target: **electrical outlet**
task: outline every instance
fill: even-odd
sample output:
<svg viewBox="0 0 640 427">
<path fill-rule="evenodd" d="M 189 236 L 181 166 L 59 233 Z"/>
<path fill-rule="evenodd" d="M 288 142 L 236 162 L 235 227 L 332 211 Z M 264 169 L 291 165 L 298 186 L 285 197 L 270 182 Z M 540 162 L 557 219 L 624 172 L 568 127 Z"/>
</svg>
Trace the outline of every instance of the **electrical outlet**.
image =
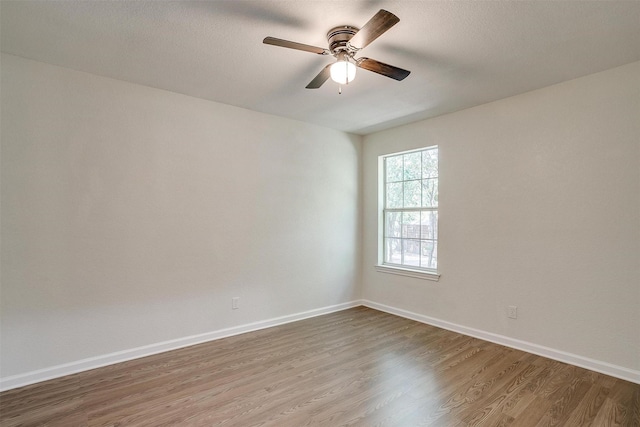
<svg viewBox="0 0 640 427">
<path fill-rule="evenodd" d="M 239 309 L 239 297 L 233 297 L 232 300 L 232 310 Z"/>
<path fill-rule="evenodd" d="M 507 315 L 508 317 L 513 319 L 517 319 L 517 306 L 508 306 L 507 309 Z"/>
</svg>

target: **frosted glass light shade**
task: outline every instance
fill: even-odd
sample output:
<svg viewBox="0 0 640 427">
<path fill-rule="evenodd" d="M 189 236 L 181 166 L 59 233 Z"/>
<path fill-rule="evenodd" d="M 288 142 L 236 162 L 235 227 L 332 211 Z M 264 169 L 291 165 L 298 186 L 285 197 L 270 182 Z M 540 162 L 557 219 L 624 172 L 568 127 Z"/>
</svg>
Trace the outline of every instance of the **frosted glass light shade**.
<svg viewBox="0 0 640 427">
<path fill-rule="evenodd" d="M 331 66 L 330 71 L 331 79 L 336 82 L 340 84 L 345 84 L 352 81 L 355 77 L 356 73 L 356 65 L 350 62 L 346 61 L 339 60 Z"/>
</svg>

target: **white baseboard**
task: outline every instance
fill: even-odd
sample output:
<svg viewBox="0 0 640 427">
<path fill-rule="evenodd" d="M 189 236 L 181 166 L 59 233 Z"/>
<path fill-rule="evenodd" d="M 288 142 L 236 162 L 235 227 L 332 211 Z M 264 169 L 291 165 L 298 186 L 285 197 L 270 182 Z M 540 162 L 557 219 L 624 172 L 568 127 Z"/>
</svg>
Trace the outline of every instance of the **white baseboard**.
<svg viewBox="0 0 640 427">
<path fill-rule="evenodd" d="M 0 379 L 0 391 L 4 391 L 48 380 L 105 366 L 126 361 L 219 339 L 301 320 L 308 318 L 356 307 L 361 305 L 360 301 L 349 302 L 311 310 L 215 331 L 162 342 L 76 361 L 47 368 L 7 377 Z"/>
<path fill-rule="evenodd" d="M 172 340 L 103 355 L 12 376 L 0 378 L 0 391 L 4 391 L 80 372 L 185 347 L 305 319 L 351 308 L 362 305 L 374 309 L 434 326 L 545 357 L 598 372 L 635 383 L 640 384 L 640 371 L 630 369 L 555 349 L 460 325 L 367 300 L 358 300 L 252 323 Z"/>
<path fill-rule="evenodd" d="M 640 371 L 634 370 L 555 349 L 493 333 L 480 330 L 460 325 L 393 307 L 367 300 L 362 300 L 362 305 L 374 309 L 434 326 L 502 345 L 562 362 L 594 371 L 635 383 L 640 384 Z"/>
</svg>

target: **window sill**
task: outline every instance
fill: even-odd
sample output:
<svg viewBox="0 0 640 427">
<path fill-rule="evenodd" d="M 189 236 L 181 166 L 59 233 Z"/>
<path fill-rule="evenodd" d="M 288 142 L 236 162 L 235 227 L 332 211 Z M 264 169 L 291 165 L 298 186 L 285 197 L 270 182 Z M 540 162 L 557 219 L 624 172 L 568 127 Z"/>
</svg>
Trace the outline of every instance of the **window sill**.
<svg viewBox="0 0 640 427">
<path fill-rule="evenodd" d="M 375 268 L 377 272 L 406 276 L 426 280 L 439 281 L 440 275 L 438 273 L 419 270 L 415 270 L 384 265 L 376 265 Z"/>
</svg>

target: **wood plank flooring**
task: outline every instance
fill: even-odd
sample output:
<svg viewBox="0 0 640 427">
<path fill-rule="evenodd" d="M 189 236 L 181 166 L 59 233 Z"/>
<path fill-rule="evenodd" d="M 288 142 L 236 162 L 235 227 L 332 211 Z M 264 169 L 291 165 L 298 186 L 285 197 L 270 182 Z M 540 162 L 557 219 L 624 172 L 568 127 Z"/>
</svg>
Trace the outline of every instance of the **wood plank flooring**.
<svg viewBox="0 0 640 427">
<path fill-rule="evenodd" d="M 640 385 L 362 307 L 335 313 L 97 369 L 5 392 L 0 395 L 0 422 L 1 426 L 201 426 L 480 426 L 640 426 Z"/>
</svg>

